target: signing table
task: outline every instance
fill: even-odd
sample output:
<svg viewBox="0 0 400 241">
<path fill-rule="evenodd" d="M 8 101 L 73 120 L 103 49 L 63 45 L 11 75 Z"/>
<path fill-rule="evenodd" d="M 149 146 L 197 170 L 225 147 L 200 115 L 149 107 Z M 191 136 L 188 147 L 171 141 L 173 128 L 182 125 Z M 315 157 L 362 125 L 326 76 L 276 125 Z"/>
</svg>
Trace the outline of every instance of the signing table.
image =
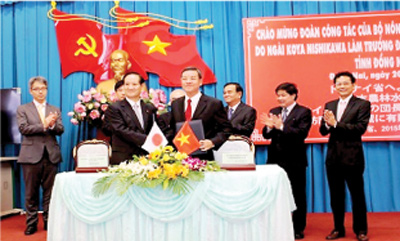
<svg viewBox="0 0 400 241">
<path fill-rule="evenodd" d="M 70 241 L 74 240 L 91 241 L 126 241 L 130 240 L 143 241 L 243 241 L 254 241 L 263 240 L 276 241 L 295 240 L 292 226 L 291 213 L 295 208 L 290 185 L 286 173 L 279 167 L 275 165 L 258 165 L 256 171 L 246 171 L 207 173 L 203 182 L 190 182 L 193 189 L 188 195 L 176 195 L 169 191 L 161 188 L 146 189 L 133 186 L 123 195 L 117 195 L 114 189 L 97 198 L 93 197 L 91 191 L 93 183 L 100 177 L 104 175 L 99 173 L 79 174 L 72 172 L 59 173 L 56 177 L 50 204 L 47 241 L 61 240 Z"/>
</svg>

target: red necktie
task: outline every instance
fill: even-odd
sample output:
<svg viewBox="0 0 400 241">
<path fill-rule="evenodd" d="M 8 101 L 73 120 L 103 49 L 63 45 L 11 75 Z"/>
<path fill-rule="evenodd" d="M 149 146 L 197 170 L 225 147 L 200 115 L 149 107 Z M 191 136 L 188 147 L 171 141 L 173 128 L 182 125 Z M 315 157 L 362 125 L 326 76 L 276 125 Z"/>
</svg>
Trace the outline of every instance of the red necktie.
<svg viewBox="0 0 400 241">
<path fill-rule="evenodd" d="M 191 99 L 188 99 L 187 102 L 187 107 L 185 113 L 185 117 L 186 121 L 190 121 L 191 119 L 192 112 L 191 103 Z"/>
</svg>

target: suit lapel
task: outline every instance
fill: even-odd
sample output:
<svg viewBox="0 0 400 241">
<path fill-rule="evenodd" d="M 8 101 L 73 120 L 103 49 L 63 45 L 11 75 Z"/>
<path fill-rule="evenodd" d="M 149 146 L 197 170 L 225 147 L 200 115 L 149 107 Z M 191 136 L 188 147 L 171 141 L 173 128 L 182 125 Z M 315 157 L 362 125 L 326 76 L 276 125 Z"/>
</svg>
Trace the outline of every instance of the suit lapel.
<svg viewBox="0 0 400 241">
<path fill-rule="evenodd" d="M 335 100 L 337 101 L 332 102 L 331 109 L 329 108 L 331 107 L 327 107 L 327 109 L 332 111 L 336 119 L 337 117 L 337 109 L 339 101 L 339 99 Z"/>
<path fill-rule="evenodd" d="M 137 116 L 136 115 L 132 107 L 126 99 L 125 98 L 122 102 L 121 100 L 121 106 L 123 110 L 124 114 L 125 113 L 128 120 L 133 122 L 132 124 L 142 130 L 140 123 Z"/>
<path fill-rule="evenodd" d="M 346 107 L 342 115 L 340 120 L 338 121 L 342 121 L 345 120 L 346 117 L 353 107 L 356 101 L 355 102 L 356 98 L 357 97 L 352 96 L 349 101 L 349 102 Z M 336 107 L 338 103 L 339 102 L 337 102 Z"/>
<path fill-rule="evenodd" d="M 206 107 L 207 105 L 207 100 L 202 93 L 201 98 L 200 98 L 195 111 L 192 117 L 192 119 L 194 119 L 198 118 Z"/>
<path fill-rule="evenodd" d="M 297 112 L 298 104 L 296 103 L 292 110 L 291 110 L 289 114 L 284 122 L 285 123 L 286 123 L 291 119 L 293 119 L 293 115 L 294 117 L 296 110 Z M 282 108 L 281 111 L 282 113 Z"/>
<path fill-rule="evenodd" d="M 45 117 L 47 117 L 50 113 L 51 112 L 53 111 L 51 106 L 46 102 L 45 113 Z"/>
<path fill-rule="evenodd" d="M 29 102 L 30 106 L 29 106 L 28 110 L 31 114 L 31 115 L 35 120 L 36 118 L 36 122 L 41 123 L 42 123 L 40 116 L 35 104 L 33 103 L 35 102 Z M 46 108 L 46 112 L 47 110 L 49 108 Z"/>
<path fill-rule="evenodd" d="M 231 117 L 231 121 L 237 117 L 241 112 L 244 107 L 244 104 L 241 102 L 238 106 L 234 112 Z M 226 110 L 229 111 L 229 110 L 230 109 Z"/>
<path fill-rule="evenodd" d="M 184 105 L 185 97 L 182 97 L 174 101 L 178 102 L 177 103 L 176 105 L 177 109 L 176 113 L 178 118 L 174 121 L 178 122 L 185 121 L 185 114 Z"/>
<path fill-rule="evenodd" d="M 144 130 L 147 130 L 149 122 L 149 119 L 152 115 L 151 111 L 149 110 L 147 105 L 142 101 L 141 102 L 141 107 L 143 119 L 144 126 Z"/>
</svg>

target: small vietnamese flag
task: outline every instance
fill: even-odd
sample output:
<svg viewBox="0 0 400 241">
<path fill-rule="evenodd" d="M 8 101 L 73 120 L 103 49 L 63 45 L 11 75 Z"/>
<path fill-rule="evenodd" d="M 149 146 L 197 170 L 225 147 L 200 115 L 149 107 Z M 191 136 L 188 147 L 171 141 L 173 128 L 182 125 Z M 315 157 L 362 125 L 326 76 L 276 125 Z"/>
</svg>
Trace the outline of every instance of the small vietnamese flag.
<svg viewBox="0 0 400 241">
<path fill-rule="evenodd" d="M 197 137 L 196 136 L 189 124 L 186 120 L 182 127 L 178 132 L 173 140 L 173 142 L 179 152 L 181 152 L 185 153 L 189 155 L 200 148 L 200 144 Z"/>
<path fill-rule="evenodd" d="M 163 147 L 167 145 L 168 143 L 168 141 L 157 124 L 158 123 L 154 122 L 152 128 L 149 133 L 143 145 L 142 144 L 142 148 L 150 153 L 157 149 L 157 148 L 161 146 Z"/>
</svg>

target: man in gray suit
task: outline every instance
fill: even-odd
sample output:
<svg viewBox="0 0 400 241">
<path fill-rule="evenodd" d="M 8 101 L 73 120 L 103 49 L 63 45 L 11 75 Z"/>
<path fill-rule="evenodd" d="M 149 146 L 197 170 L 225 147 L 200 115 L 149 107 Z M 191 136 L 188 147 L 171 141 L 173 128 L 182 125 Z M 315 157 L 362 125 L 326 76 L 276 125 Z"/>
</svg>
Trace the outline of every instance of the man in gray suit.
<svg viewBox="0 0 400 241">
<path fill-rule="evenodd" d="M 47 230 L 47 223 L 50 198 L 55 176 L 57 172 L 57 164 L 62 160 L 59 146 L 56 139 L 56 135 L 61 135 L 64 131 L 64 129 L 60 115 L 60 110 L 56 107 L 46 103 L 47 90 L 48 84 L 45 78 L 39 76 L 37 77 L 32 77 L 29 81 L 30 92 L 33 97 L 33 101 L 24 105 L 19 106 L 17 110 L 17 118 L 19 129 L 23 137 L 18 163 L 22 165 L 25 188 L 25 201 L 27 217 L 26 222 L 27 226 L 25 231 L 25 235 L 31 235 L 37 231 L 39 198 L 39 190 L 41 185 L 43 190 L 43 213 L 44 229 Z"/>
<path fill-rule="evenodd" d="M 224 99 L 228 106 L 225 107 L 227 113 L 228 119 L 231 123 L 233 128 L 232 129 L 233 134 L 242 135 L 250 137 L 255 127 L 256 119 L 257 119 L 256 110 L 252 107 L 241 102 L 241 99 L 243 95 L 243 88 L 237 83 L 233 82 L 225 83 L 223 95 Z"/>
</svg>

